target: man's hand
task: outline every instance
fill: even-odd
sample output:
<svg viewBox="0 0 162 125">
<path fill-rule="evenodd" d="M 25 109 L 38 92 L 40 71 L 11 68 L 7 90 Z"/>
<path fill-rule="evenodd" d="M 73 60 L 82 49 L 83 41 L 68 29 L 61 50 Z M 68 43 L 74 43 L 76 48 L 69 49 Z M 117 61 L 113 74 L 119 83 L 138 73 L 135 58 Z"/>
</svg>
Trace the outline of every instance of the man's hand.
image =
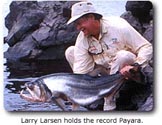
<svg viewBox="0 0 162 125">
<path fill-rule="evenodd" d="M 130 79 L 138 83 L 144 83 L 146 81 L 146 77 L 145 76 L 141 71 L 141 66 L 138 64 L 136 63 L 132 65 L 128 65 L 124 67 L 120 70 L 120 72 L 125 78 L 126 79 Z"/>
<path fill-rule="evenodd" d="M 128 65 L 124 67 L 120 70 L 120 73 L 127 79 L 131 76 L 130 72 L 131 71 L 129 70 L 134 68 L 134 66 Z"/>
</svg>

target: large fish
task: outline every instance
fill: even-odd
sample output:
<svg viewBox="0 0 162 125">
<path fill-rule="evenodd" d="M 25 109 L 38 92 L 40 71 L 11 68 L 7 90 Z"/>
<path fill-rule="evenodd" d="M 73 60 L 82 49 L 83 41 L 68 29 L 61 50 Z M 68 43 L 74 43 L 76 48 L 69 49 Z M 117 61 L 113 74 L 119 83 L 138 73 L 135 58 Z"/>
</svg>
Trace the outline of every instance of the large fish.
<svg viewBox="0 0 162 125">
<path fill-rule="evenodd" d="M 121 87 L 124 80 L 124 77 L 119 73 L 112 75 L 96 77 L 94 77 L 87 75 L 80 74 L 64 73 L 56 73 L 54 74 L 48 75 L 41 77 L 36 80 L 29 82 L 25 84 L 27 91 L 31 94 L 24 94 L 23 90 L 22 92 L 21 90 L 20 96 L 24 99 L 29 101 L 38 102 L 47 102 L 53 100 L 62 110 L 66 110 L 64 105 L 61 99 L 65 99 L 66 98 L 73 103 L 73 109 L 75 109 L 77 105 L 84 106 L 85 106 L 89 105 L 98 100 L 106 96 L 108 96 L 115 92 Z"/>
</svg>

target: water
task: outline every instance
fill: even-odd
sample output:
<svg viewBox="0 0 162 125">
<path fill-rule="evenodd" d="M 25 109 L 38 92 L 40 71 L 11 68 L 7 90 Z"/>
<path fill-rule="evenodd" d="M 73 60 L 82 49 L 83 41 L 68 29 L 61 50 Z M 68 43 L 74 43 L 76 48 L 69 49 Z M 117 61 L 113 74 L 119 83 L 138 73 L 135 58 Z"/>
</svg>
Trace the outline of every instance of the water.
<svg viewBox="0 0 162 125">
<path fill-rule="evenodd" d="M 60 107 L 59 109 L 55 104 L 43 103 L 34 103 L 28 102 L 22 99 L 21 99 L 19 95 L 20 91 L 24 89 L 24 83 L 31 80 L 32 78 L 36 78 L 43 75 L 58 72 L 71 72 L 71 70 L 66 60 L 47 61 L 41 62 L 28 62 L 24 63 L 20 62 L 16 62 L 15 64 L 11 64 L 4 59 L 4 105 L 6 110 L 9 111 L 60 111 Z M 120 16 L 124 11 L 125 13 L 125 5 L 126 1 L 118 1 L 98 0 L 90 0 L 94 5 L 97 8 L 98 12 L 102 13 L 105 16 Z M 9 10 L 9 5 L 11 0 L 9 0 L 5 2 L 3 15 L 4 17 L 8 14 Z M 4 44 L 4 51 L 8 50 L 8 45 Z M 4 26 L 4 36 L 8 35 L 7 34 L 7 30 Z M 71 105 L 67 104 L 66 108 L 71 109 Z M 82 106 L 79 110 L 86 111 Z"/>
<path fill-rule="evenodd" d="M 107 0 L 88 0 L 92 2 L 98 12 L 100 13 L 104 16 L 120 16 L 124 11 L 125 13 L 125 10 L 126 0 L 113 0 L 115 1 Z"/>
</svg>

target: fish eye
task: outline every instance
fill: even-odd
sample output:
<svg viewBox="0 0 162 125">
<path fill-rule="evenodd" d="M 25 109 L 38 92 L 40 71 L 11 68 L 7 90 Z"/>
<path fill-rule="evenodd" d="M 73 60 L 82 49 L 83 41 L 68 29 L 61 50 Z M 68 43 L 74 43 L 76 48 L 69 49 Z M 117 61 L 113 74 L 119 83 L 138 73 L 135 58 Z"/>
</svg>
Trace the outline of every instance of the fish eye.
<svg viewBox="0 0 162 125">
<path fill-rule="evenodd" d="M 28 86 L 29 89 L 32 90 L 34 89 L 34 85 L 31 83 L 29 83 Z"/>
</svg>

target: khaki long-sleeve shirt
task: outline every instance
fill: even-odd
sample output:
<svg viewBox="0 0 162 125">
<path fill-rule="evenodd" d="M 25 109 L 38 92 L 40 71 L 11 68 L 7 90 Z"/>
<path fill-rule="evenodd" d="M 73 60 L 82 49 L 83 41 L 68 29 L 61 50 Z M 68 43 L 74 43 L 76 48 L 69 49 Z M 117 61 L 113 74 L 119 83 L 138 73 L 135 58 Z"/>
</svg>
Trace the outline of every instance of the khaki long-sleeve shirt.
<svg viewBox="0 0 162 125">
<path fill-rule="evenodd" d="M 101 30 L 100 35 L 98 40 L 91 36 L 86 37 L 82 31 L 80 33 L 77 38 L 74 50 L 74 62 L 73 69 L 74 73 L 81 73 L 83 74 L 93 70 L 95 63 L 98 64 L 102 65 L 106 67 L 110 67 L 113 62 L 114 57 L 115 57 L 117 52 L 121 50 L 126 50 L 131 52 L 135 54 L 136 58 L 135 62 L 140 64 L 144 66 L 147 65 L 148 61 L 152 58 L 153 49 L 151 44 L 133 28 L 128 22 L 123 19 L 119 17 L 111 17 L 109 18 L 100 20 L 101 26 Z"/>
</svg>

